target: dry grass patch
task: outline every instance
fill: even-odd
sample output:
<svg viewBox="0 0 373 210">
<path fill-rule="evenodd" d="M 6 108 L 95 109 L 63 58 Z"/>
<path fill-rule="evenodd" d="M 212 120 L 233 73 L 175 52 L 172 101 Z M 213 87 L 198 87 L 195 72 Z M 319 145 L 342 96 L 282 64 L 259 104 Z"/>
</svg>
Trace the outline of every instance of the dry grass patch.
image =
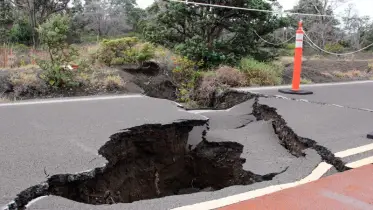
<svg viewBox="0 0 373 210">
<path fill-rule="evenodd" d="M 351 78 L 362 77 L 363 75 L 364 74 L 360 71 L 358 70 L 349 70 L 351 71 L 343 72 L 339 71 L 335 71 L 331 72 L 334 73 L 332 74 L 339 78 Z"/>
<path fill-rule="evenodd" d="M 345 74 L 343 72 L 337 71 L 333 71 L 332 74 L 337 77 L 340 78 L 346 77 L 345 76 Z"/>
<path fill-rule="evenodd" d="M 33 85 L 41 83 L 37 76 L 37 73 L 33 72 L 13 72 L 15 73 L 11 73 L 10 78 L 10 82 L 13 83 L 11 84 L 16 86 L 21 85 Z"/>
<path fill-rule="evenodd" d="M 37 65 L 36 65 L 28 64 L 30 65 L 19 66 L 21 67 L 7 68 L 0 68 L 0 71 L 22 71 L 20 70 L 25 71 L 31 71 L 38 70 L 41 68 Z"/>
<path fill-rule="evenodd" d="M 216 70 L 216 76 L 219 81 L 220 82 L 231 87 L 237 87 L 246 85 L 246 78 L 245 74 L 234 68 L 226 66 L 223 66 Z"/>
<path fill-rule="evenodd" d="M 105 76 L 103 83 L 103 88 L 106 90 L 111 91 L 120 89 L 124 89 L 125 87 L 125 83 L 122 78 L 118 75 L 110 75 L 106 77 Z"/>
<path fill-rule="evenodd" d="M 10 82 L 13 86 L 14 94 L 15 98 L 28 97 L 32 97 L 42 95 L 47 92 L 48 92 L 48 87 L 44 81 L 38 77 L 38 71 L 22 71 L 18 72 L 12 72 L 10 75 Z"/>
<path fill-rule="evenodd" d="M 197 89 L 195 93 L 195 101 L 200 105 L 206 107 L 210 106 L 210 103 L 214 96 L 218 91 L 222 91 L 229 86 L 224 85 L 220 83 L 216 75 L 217 74 L 208 73 L 204 73 L 206 74 L 203 74 L 201 82 Z"/>
<path fill-rule="evenodd" d="M 352 78 L 357 77 L 361 77 L 362 76 L 362 72 L 357 70 L 353 70 L 345 72 L 345 75 L 348 77 Z"/>
<path fill-rule="evenodd" d="M 255 60 L 251 58 L 246 58 L 241 60 L 239 67 L 240 71 L 244 73 L 246 76 L 247 80 L 247 84 L 253 86 L 257 85 L 262 86 L 268 85 L 271 86 L 275 85 L 279 85 L 283 82 L 282 81 L 283 66 L 271 63 L 266 63 Z"/>
<path fill-rule="evenodd" d="M 309 79 L 305 78 L 301 78 L 301 79 L 300 83 L 303 84 L 313 84 L 313 81 Z"/>
<path fill-rule="evenodd" d="M 327 72 L 321 72 L 321 75 L 325 75 L 324 76 L 332 78 L 333 76 L 331 73 Z"/>
<path fill-rule="evenodd" d="M 4 97 L 0 97 L 0 103 L 5 103 L 10 101 L 10 100 Z"/>
<path fill-rule="evenodd" d="M 99 69 L 94 71 L 93 73 L 89 74 L 82 75 L 81 77 L 87 79 L 89 83 L 91 86 L 100 90 L 107 91 L 124 90 L 126 85 L 126 83 L 118 74 L 118 70 L 113 69 L 109 68 L 101 68 Z"/>
</svg>

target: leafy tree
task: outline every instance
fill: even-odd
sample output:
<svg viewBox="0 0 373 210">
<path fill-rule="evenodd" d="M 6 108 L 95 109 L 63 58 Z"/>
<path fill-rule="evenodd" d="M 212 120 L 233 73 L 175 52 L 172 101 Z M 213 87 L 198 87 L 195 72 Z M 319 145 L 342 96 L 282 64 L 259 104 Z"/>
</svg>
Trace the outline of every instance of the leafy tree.
<svg viewBox="0 0 373 210">
<path fill-rule="evenodd" d="M 73 0 L 72 3 L 71 14 L 73 15 L 80 14 L 84 11 L 84 7 L 82 1 L 80 0 Z"/>
<path fill-rule="evenodd" d="M 30 27 L 32 28 L 32 32 L 33 42 L 34 46 L 38 45 L 38 39 L 36 29 L 39 25 L 43 23 L 53 14 L 65 11 L 67 9 L 69 1 L 71 0 L 8 0 L 20 10 L 27 16 L 28 16 Z"/>
<path fill-rule="evenodd" d="M 32 44 L 32 29 L 27 21 L 23 19 L 19 19 L 21 20 L 17 20 L 10 30 L 10 40 L 13 42 L 19 43 L 23 44 L 28 45 Z"/>
<path fill-rule="evenodd" d="M 68 9 L 68 13 L 67 13 L 71 18 L 70 24 L 69 29 L 70 27 L 70 32 L 68 35 L 68 42 L 71 43 L 81 43 L 83 39 L 81 39 L 84 34 L 84 29 L 88 23 L 83 17 L 84 7 L 82 1 L 83 0 L 73 0 L 72 2 L 72 6 Z"/>
<path fill-rule="evenodd" d="M 86 30 L 95 32 L 98 37 L 107 36 L 114 36 L 128 32 L 132 29 L 128 24 L 127 25 L 125 8 L 119 5 L 115 4 L 110 0 L 90 0 L 86 2 L 83 14 L 83 18 L 86 22 Z"/>
<path fill-rule="evenodd" d="M 262 36 L 272 32 L 276 29 L 287 25 L 286 20 L 269 13 L 203 6 L 197 6 L 192 4 L 156 2 L 147 10 L 148 16 L 141 24 L 143 35 L 147 40 L 175 49 L 182 54 L 193 60 L 197 61 L 202 60 L 206 64 L 213 65 L 217 65 L 221 63 L 235 63 L 242 57 L 249 55 L 261 60 L 268 60 L 268 53 L 263 53 L 261 48 L 259 39 L 255 34 L 255 32 Z M 197 0 L 197 2 L 239 7 L 252 8 L 266 10 L 272 10 L 271 4 L 263 0 L 235 0 L 231 1 L 223 0 Z"/>
<path fill-rule="evenodd" d="M 373 32 L 372 23 L 369 16 L 359 16 L 357 10 L 356 12 L 355 7 L 353 4 L 349 4 L 347 8 L 345 9 L 345 13 L 342 19 L 343 21 L 343 28 L 345 32 L 344 41 L 351 47 L 355 49 L 359 49 L 373 42 L 373 38 L 372 33 Z"/>
<path fill-rule="evenodd" d="M 70 86 L 74 84 L 73 79 L 73 73 L 65 68 L 73 59 L 77 55 L 77 51 L 73 48 L 67 43 L 67 39 L 69 31 L 70 19 L 68 16 L 58 15 L 53 15 L 44 23 L 38 28 L 41 43 L 46 45 L 48 51 L 50 56 L 50 60 L 39 61 L 39 65 L 44 71 L 42 77 L 50 86 L 55 87 L 63 87 Z"/>
<path fill-rule="evenodd" d="M 146 15 L 145 11 L 137 6 L 136 0 L 111 0 L 111 3 L 112 5 L 115 10 L 123 10 L 125 14 L 126 18 L 126 22 L 131 26 L 134 31 L 136 31 L 138 27 L 138 24 L 142 18 L 144 18 Z"/>
<path fill-rule="evenodd" d="M 9 34 L 12 23 L 13 25 L 14 19 L 13 8 L 10 2 L 6 0 L 0 0 L 0 40 L 0 44 L 2 44 L 1 42 L 7 42 L 9 39 Z"/>
<path fill-rule="evenodd" d="M 304 20 L 303 21 L 303 27 L 308 33 L 308 34 L 317 45 L 323 47 L 329 42 L 334 42 L 339 40 L 337 40 L 339 29 L 338 30 L 339 20 L 332 16 L 334 15 L 333 10 L 337 9 L 344 0 L 299 0 L 298 4 L 291 10 L 291 12 L 312 14 L 325 15 L 317 17 L 313 16 L 300 16 L 296 15 L 292 16 L 292 21 L 294 28 L 297 28 L 297 24 L 300 19 Z"/>
</svg>

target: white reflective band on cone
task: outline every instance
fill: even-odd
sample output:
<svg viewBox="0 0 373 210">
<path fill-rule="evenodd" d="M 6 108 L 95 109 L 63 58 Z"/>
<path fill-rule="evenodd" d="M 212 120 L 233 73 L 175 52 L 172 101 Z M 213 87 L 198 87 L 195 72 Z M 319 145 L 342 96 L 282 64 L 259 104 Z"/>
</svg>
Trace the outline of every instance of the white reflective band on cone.
<svg viewBox="0 0 373 210">
<path fill-rule="evenodd" d="M 296 36 L 296 40 L 303 40 L 304 38 L 304 34 L 302 33 L 297 33 Z"/>
<path fill-rule="evenodd" d="M 296 43 L 295 48 L 303 48 L 303 41 L 298 41 L 297 39 Z"/>
</svg>

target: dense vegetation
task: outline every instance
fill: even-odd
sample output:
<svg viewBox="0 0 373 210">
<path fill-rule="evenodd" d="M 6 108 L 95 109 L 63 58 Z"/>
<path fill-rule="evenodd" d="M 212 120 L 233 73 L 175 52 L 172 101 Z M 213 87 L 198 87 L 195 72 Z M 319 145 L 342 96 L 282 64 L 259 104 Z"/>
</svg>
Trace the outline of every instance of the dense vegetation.
<svg viewBox="0 0 373 210">
<path fill-rule="evenodd" d="M 0 44 L 17 55 L 9 66 L 26 68 L 32 64 L 37 73 L 23 72 L 11 76 L 11 81 L 24 93 L 28 87 L 32 89 L 44 88 L 58 90 L 82 87 L 86 89 L 101 89 L 110 90 L 123 88 L 126 82 L 112 70 L 124 65 L 133 66 L 139 69 L 149 61 L 156 62 L 175 87 L 177 99 L 183 102 L 208 105 L 210 98 L 230 87 L 260 85 L 277 85 L 282 83 L 282 66 L 274 61 L 279 55 L 292 56 L 294 47 L 293 42 L 275 45 L 269 43 L 280 43 L 293 36 L 299 16 L 283 16 L 273 13 L 202 6 L 157 0 L 146 9 L 141 9 L 134 0 L 44 0 L 40 1 L 20 0 L 0 0 Z M 371 32 L 373 28 L 369 18 L 359 16 L 353 13 L 354 8 L 350 7 L 342 19 L 330 17 L 304 17 L 304 27 L 317 45 L 331 52 L 340 53 L 350 49 L 358 49 L 373 41 Z M 281 9 L 281 5 L 275 0 L 270 1 L 260 0 L 208 0 L 196 0 L 196 2 L 272 11 Z M 293 12 L 333 15 L 334 7 L 343 1 L 335 0 L 300 0 L 294 8 Z M 41 53 L 30 55 L 32 49 Z M 73 71 L 70 66 L 80 66 Z"/>
</svg>

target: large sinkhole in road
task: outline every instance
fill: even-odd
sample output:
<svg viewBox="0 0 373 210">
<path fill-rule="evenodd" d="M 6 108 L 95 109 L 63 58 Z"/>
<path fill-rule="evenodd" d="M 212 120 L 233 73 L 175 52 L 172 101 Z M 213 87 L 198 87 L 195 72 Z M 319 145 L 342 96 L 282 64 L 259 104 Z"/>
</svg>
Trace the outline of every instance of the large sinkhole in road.
<svg viewBox="0 0 373 210">
<path fill-rule="evenodd" d="M 210 191 L 217 190 L 234 185 L 246 185 L 271 179 L 277 174 L 270 174 L 263 176 L 254 174 L 241 168 L 245 160 L 240 157 L 244 147 L 238 143 L 230 142 L 211 143 L 204 139 L 205 131 L 201 132 L 201 142 L 192 150 L 188 145 L 189 132 L 196 126 L 207 126 L 208 120 L 189 120 L 165 125 L 145 125 L 133 128 L 114 135 L 98 152 L 110 162 L 104 167 L 83 175 L 55 175 L 48 180 L 48 190 L 50 194 L 61 196 L 76 201 L 95 205 L 102 204 L 124 203 L 173 195 L 184 194 L 202 191 Z"/>
<path fill-rule="evenodd" d="M 99 149 L 99 153 L 109 161 L 104 167 L 94 169 L 90 171 L 77 174 L 59 174 L 49 177 L 47 181 L 29 188 L 21 192 L 8 207 L 8 209 L 22 209 L 32 200 L 38 197 L 49 195 L 59 196 L 79 202 L 93 205 L 123 203 L 128 203 L 145 199 L 151 199 L 174 195 L 187 194 L 204 191 L 212 191 L 235 185 L 248 185 L 254 183 L 273 179 L 278 173 L 259 175 L 243 170 L 243 164 L 246 160 L 240 157 L 244 147 L 240 144 L 233 142 L 208 142 L 205 138 L 208 127 L 208 120 L 185 120 L 167 124 L 152 124 L 135 127 L 122 131 L 111 136 L 109 141 Z M 197 129 L 200 141 L 192 148 L 188 142 L 193 127 Z"/>
</svg>

